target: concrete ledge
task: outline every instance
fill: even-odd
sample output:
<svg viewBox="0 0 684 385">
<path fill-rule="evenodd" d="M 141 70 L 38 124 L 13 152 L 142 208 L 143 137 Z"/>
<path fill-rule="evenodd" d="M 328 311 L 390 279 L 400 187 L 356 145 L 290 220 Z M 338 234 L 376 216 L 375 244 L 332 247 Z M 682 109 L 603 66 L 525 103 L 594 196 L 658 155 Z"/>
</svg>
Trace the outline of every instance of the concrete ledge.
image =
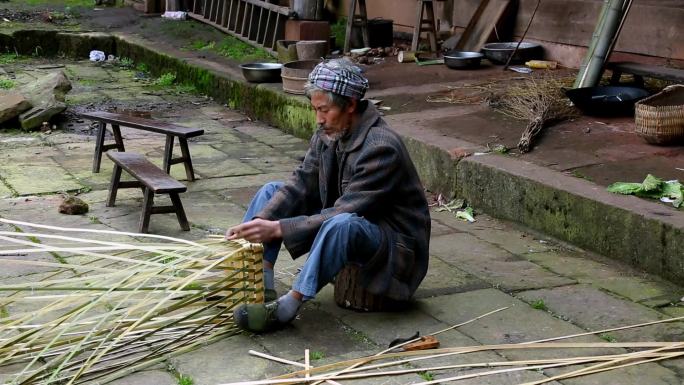
<svg viewBox="0 0 684 385">
<path fill-rule="evenodd" d="M 532 228 L 609 257 L 621 260 L 676 282 L 681 282 L 684 278 L 684 216 L 668 207 L 631 196 L 623 196 L 609 193 L 601 186 L 526 162 L 499 155 L 487 155 L 463 159 L 458 165 L 458 193 L 475 207 L 497 217 L 519 222 Z"/>
</svg>

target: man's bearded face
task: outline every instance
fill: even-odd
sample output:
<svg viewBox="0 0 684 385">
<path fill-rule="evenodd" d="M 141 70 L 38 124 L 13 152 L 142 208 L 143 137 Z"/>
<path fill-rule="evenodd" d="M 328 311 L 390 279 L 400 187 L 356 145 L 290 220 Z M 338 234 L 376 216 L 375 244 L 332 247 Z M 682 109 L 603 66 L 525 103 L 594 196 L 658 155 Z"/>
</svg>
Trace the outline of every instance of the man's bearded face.
<svg viewBox="0 0 684 385">
<path fill-rule="evenodd" d="M 345 135 L 350 128 L 353 108 L 347 107 L 343 109 L 331 102 L 326 94 L 322 92 L 314 92 L 311 96 L 311 104 L 316 113 L 316 120 L 318 128 L 322 130 L 329 140 L 337 140 Z"/>
</svg>

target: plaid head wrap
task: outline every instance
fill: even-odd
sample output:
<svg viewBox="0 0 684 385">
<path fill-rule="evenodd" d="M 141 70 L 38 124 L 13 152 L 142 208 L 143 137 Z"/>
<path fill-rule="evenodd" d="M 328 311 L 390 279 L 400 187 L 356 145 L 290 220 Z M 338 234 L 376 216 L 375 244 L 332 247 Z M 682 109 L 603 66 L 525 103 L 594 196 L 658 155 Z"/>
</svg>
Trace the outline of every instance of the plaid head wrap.
<svg viewBox="0 0 684 385">
<path fill-rule="evenodd" d="M 344 58 L 340 60 L 332 60 L 323 62 L 317 65 L 309 75 L 308 81 L 317 87 L 336 94 L 361 100 L 369 86 L 368 80 L 362 76 L 360 68 L 353 65 L 349 61 L 343 62 Z"/>
</svg>

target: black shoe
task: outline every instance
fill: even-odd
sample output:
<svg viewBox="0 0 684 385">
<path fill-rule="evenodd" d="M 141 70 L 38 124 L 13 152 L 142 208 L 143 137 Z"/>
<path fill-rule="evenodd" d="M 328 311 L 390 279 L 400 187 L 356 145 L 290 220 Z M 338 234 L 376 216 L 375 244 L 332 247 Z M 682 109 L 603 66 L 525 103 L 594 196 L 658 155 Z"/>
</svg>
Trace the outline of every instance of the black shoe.
<svg viewBox="0 0 684 385">
<path fill-rule="evenodd" d="M 277 301 L 272 301 L 265 304 L 244 304 L 235 309 L 233 314 L 235 322 L 241 329 L 257 333 L 272 331 L 282 327 L 284 324 L 279 321 L 276 315 L 278 305 Z"/>
</svg>

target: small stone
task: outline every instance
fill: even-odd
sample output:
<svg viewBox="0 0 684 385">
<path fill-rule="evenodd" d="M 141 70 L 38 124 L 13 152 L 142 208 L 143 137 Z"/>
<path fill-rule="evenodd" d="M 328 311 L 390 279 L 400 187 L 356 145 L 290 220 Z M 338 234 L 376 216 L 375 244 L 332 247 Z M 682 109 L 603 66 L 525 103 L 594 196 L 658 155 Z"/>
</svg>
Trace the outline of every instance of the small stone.
<svg viewBox="0 0 684 385">
<path fill-rule="evenodd" d="M 71 215 L 79 215 L 84 214 L 88 212 L 89 208 L 88 204 L 79 198 L 72 196 L 67 196 L 64 200 L 60 205 L 58 209 L 59 213 Z"/>
<path fill-rule="evenodd" d="M 589 133 L 591 132 L 591 128 L 590 127 L 586 127 L 584 130 L 584 132 L 588 134 Z"/>
</svg>

